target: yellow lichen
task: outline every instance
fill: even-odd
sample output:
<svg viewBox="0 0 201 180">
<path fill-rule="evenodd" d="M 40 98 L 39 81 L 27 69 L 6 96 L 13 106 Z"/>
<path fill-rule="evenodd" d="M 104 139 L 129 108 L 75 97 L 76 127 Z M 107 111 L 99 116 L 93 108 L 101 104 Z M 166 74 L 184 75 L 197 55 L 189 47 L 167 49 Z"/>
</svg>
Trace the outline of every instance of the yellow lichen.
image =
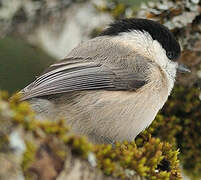
<svg viewBox="0 0 201 180">
<path fill-rule="evenodd" d="M 116 143 L 115 148 L 110 145 L 96 145 L 95 153 L 98 160 L 98 166 L 102 169 L 104 173 L 109 174 L 123 178 L 128 178 L 126 171 L 127 169 L 132 170 L 137 174 L 143 177 L 147 177 L 149 179 L 169 179 L 171 176 L 171 179 L 181 179 L 179 168 L 179 164 L 177 159 L 174 158 L 178 155 L 178 151 L 172 150 L 172 146 L 170 144 L 161 142 L 159 139 L 153 138 L 149 138 L 149 140 L 140 144 L 138 147 L 135 142 Z M 169 162 L 171 167 L 169 172 L 160 169 L 159 166 L 160 162 L 165 159 Z M 178 173 L 175 173 L 175 169 L 176 171 Z"/>
<path fill-rule="evenodd" d="M 36 152 L 37 148 L 36 145 L 30 142 L 26 142 L 26 152 L 25 150 L 22 162 L 22 167 L 23 171 L 26 171 L 30 166 L 32 162 L 34 162 Z"/>
<path fill-rule="evenodd" d="M 152 130 L 147 131 L 136 140 L 136 142 L 129 142 L 117 143 L 113 146 L 109 144 L 108 145 L 102 144 L 98 145 L 94 145 L 89 142 L 86 137 L 69 134 L 69 129 L 64 120 L 56 121 L 40 121 L 36 119 L 34 113 L 27 102 L 20 102 L 20 96 L 18 95 L 9 100 L 8 99 L 0 99 L 0 102 L 3 101 L 8 104 L 10 109 L 14 113 L 10 119 L 13 125 L 22 127 L 27 134 L 32 134 L 32 138 L 38 140 L 43 143 L 42 139 L 53 139 L 48 144 L 53 143 L 53 140 L 56 140 L 56 144 L 60 144 L 58 148 L 50 147 L 54 153 L 65 159 L 66 157 L 65 148 L 59 148 L 65 146 L 66 146 L 70 149 L 72 153 L 87 159 L 89 154 L 92 153 L 95 155 L 97 162 L 97 167 L 101 169 L 106 174 L 114 177 L 129 178 L 136 174 L 137 175 L 151 179 L 163 180 L 164 179 L 181 179 L 179 167 L 179 163 L 177 158 L 178 152 L 168 143 L 160 141 L 160 139 L 151 137 L 149 131 L 155 132 Z M 38 144 L 34 144 L 35 141 L 31 142 L 27 142 L 26 145 L 27 148 L 23 158 L 22 167 L 28 178 L 30 171 L 26 171 L 34 161 L 35 155 L 38 148 Z M 168 164 L 168 168 L 163 165 L 164 162 Z"/>
<path fill-rule="evenodd" d="M 180 149 L 180 158 L 182 162 L 185 172 L 194 179 L 201 177 L 201 149 L 200 151 L 201 143 L 201 110 L 200 112 L 201 107 L 201 103 L 199 99 L 199 96 L 201 92 L 199 88 L 188 88 L 177 85 L 174 89 L 172 94 L 160 113 L 153 122 L 151 126 L 147 129 L 138 137 L 137 141 L 141 141 L 141 136 L 145 136 L 149 133 L 156 137 L 160 137 L 161 140 L 170 142 L 171 144 Z M 169 150 L 167 154 L 170 154 Z"/>
</svg>

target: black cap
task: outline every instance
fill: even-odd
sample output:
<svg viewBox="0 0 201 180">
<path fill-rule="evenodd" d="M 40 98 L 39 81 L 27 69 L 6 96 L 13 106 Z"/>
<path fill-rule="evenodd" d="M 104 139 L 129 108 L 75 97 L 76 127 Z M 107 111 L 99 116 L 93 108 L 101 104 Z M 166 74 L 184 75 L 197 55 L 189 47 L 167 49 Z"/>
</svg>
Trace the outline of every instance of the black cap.
<svg viewBox="0 0 201 180">
<path fill-rule="evenodd" d="M 99 35 L 102 36 L 106 35 L 110 36 L 114 36 L 119 34 L 119 33 L 132 31 L 133 30 L 138 30 L 143 32 L 145 31 L 149 33 L 154 40 L 157 40 L 166 51 L 166 54 L 169 59 L 175 61 L 177 60 L 181 53 L 180 45 L 179 44 L 172 33 L 166 27 L 155 21 L 150 20 L 146 19 L 130 18 L 128 19 L 123 19 L 115 22 L 109 25 L 110 26 Z"/>
</svg>

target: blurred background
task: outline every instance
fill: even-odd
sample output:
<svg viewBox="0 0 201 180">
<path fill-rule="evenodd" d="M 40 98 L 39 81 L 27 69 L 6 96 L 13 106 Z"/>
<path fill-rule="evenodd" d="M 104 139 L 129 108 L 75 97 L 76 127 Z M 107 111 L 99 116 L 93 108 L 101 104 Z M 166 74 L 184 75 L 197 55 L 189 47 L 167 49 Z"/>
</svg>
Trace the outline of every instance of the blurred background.
<svg viewBox="0 0 201 180">
<path fill-rule="evenodd" d="M 179 61 L 191 68 L 192 74 L 178 76 L 174 91 L 167 104 L 163 109 L 152 126 L 149 130 L 152 135 L 175 144 L 175 148 L 180 148 L 181 153 L 180 157 L 185 174 L 191 179 L 201 178 L 201 94 L 200 90 L 201 82 L 201 1 L 197 0 L 136 0 L 0 0 L 0 89 L 13 93 L 23 88 L 31 82 L 49 65 L 65 57 L 69 51 L 73 48 L 80 42 L 96 36 L 105 26 L 114 20 L 127 17 L 136 17 L 153 19 L 167 26 L 174 34 L 179 41 L 182 47 L 182 55 Z"/>
<path fill-rule="evenodd" d="M 138 9 L 142 1 L 127 1 L 85 0 L 0 0 L 0 51 L 0 89 L 7 90 L 12 93 L 21 89 L 32 81 L 50 64 L 57 60 L 64 58 L 66 54 L 80 42 L 95 36 L 104 27 L 115 19 L 126 16 L 132 16 L 134 10 Z"/>
<path fill-rule="evenodd" d="M 104 27 L 115 19 L 127 17 L 141 17 L 154 19 L 159 21 L 169 27 L 174 33 L 180 41 L 182 47 L 186 49 L 185 54 L 181 59 L 193 68 L 200 64 L 200 59 L 194 59 L 200 52 L 200 32 L 198 34 L 200 22 L 200 7 L 199 0 L 168 0 L 164 1 L 138 0 L 0 0 L 0 77 L 0 89 L 7 90 L 12 93 L 19 90 L 32 81 L 50 64 L 57 60 L 64 58 L 67 53 L 80 42 L 97 35 Z M 196 76 L 201 77 L 201 73 L 199 70 L 193 77 L 189 77 L 191 86 L 195 82 Z"/>
</svg>

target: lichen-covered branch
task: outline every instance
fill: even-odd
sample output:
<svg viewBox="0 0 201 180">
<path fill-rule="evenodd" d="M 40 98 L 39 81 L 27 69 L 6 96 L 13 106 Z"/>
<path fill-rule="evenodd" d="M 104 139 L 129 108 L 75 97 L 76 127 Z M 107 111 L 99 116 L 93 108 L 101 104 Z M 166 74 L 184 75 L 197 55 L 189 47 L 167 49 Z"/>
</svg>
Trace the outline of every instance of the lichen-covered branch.
<svg viewBox="0 0 201 180">
<path fill-rule="evenodd" d="M 144 132 L 146 134 L 147 132 L 152 134 L 153 136 L 160 137 L 161 140 L 170 142 L 173 146 L 174 143 L 176 147 L 180 149 L 180 154 L 179 156 L 185 172 L 193 179 L 200 178 L 201 176 L 201 153 L 200 149 L 201 145 L 201 110 L 200 112 L 201 107 L 201 103 L 199 98 L 200 94 L 200 87 L 191 87 L 189 88 L 179 85 L 174 88 L 173 93 L 164 107 L 160 113 L 153 122 L 151 126 Z"/>
<path fill-rule="evenodd" d="M 150 134 L 145 136 L 136 142 L 130 142 L 116 143 L 114 146 L 110 145 L 96 145 L 92 144 L 84 137 L 72 134 L 66 124 L 62 120 L 55 122 L 44 120 L 43 121 L 35 119 L 34 113 L 27 102 L 20 102 L 18 96 L 13 96 L 10 101 L 5 93 L 1 93 L 0 98 L 0 157 L 2 160 L 0 163 L 1 168 L 0 173 L 0 180 L 4 177 L 18 179 L 20 176 L 26 179 L 48 180 L 55 179 L 61 180 L 65 179 L 74 180 L 84 179 L 88 180 L 103 179 L 153 179 L 164 180 L 168 179 L 177 180 L 181 179 L 179 164 L 177 157 L 178 153 L 169 143 L 163 142 L 156 138 L 152 138 Z"/>
</svg>

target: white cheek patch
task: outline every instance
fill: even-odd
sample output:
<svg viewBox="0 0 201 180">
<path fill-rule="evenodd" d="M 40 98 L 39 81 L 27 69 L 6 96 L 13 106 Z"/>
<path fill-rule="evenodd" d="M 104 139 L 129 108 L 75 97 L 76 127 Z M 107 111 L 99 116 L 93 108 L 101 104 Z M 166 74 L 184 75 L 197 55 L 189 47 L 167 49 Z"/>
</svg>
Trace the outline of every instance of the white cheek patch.
<svg viewBox="0 0 201 180">
<path fill-rule="evenodd" d="M 154 58 L 157 63 L 158 64 L 162 67 L 164 68 L 166 66 L 168 58 L 167 60 L 167 58 L 165 50 L 162 48 L 158 41 L 154 40 L 153 43 L 153 48 L 152 46 L 154 53 L 155 58 L 154 56 Z"/>
<path fill-rule="evenodd" d="M 159 64 L 159 65 L 165 73 L 167 77 L 169 86 L 167 87 L 169 87 L 168 91 L 169 95 L 174 85 L 174 83 L 176 75 L 176 71 L 178 64 L 177 62 L 174 62 L 168 59 L 166 55 L 166 52 L 159 43 L 158 41 L 154 40 L 153 43 L 153 48 L 155 53 L 154 54 L 155 57 L 154 58 L 157 64 Z"/>
<path fill-rule="evenodd" d="M 169 84 L 169 91 L 168 91 L 170 95 L 170 93 L 174 85 L 176 74 L 176 70 L 178 66 L 178 63 L 176 62 L 172 62 L 169 60 L 165 68 L 165 71 L 167 75 Z"/>
</svg>

